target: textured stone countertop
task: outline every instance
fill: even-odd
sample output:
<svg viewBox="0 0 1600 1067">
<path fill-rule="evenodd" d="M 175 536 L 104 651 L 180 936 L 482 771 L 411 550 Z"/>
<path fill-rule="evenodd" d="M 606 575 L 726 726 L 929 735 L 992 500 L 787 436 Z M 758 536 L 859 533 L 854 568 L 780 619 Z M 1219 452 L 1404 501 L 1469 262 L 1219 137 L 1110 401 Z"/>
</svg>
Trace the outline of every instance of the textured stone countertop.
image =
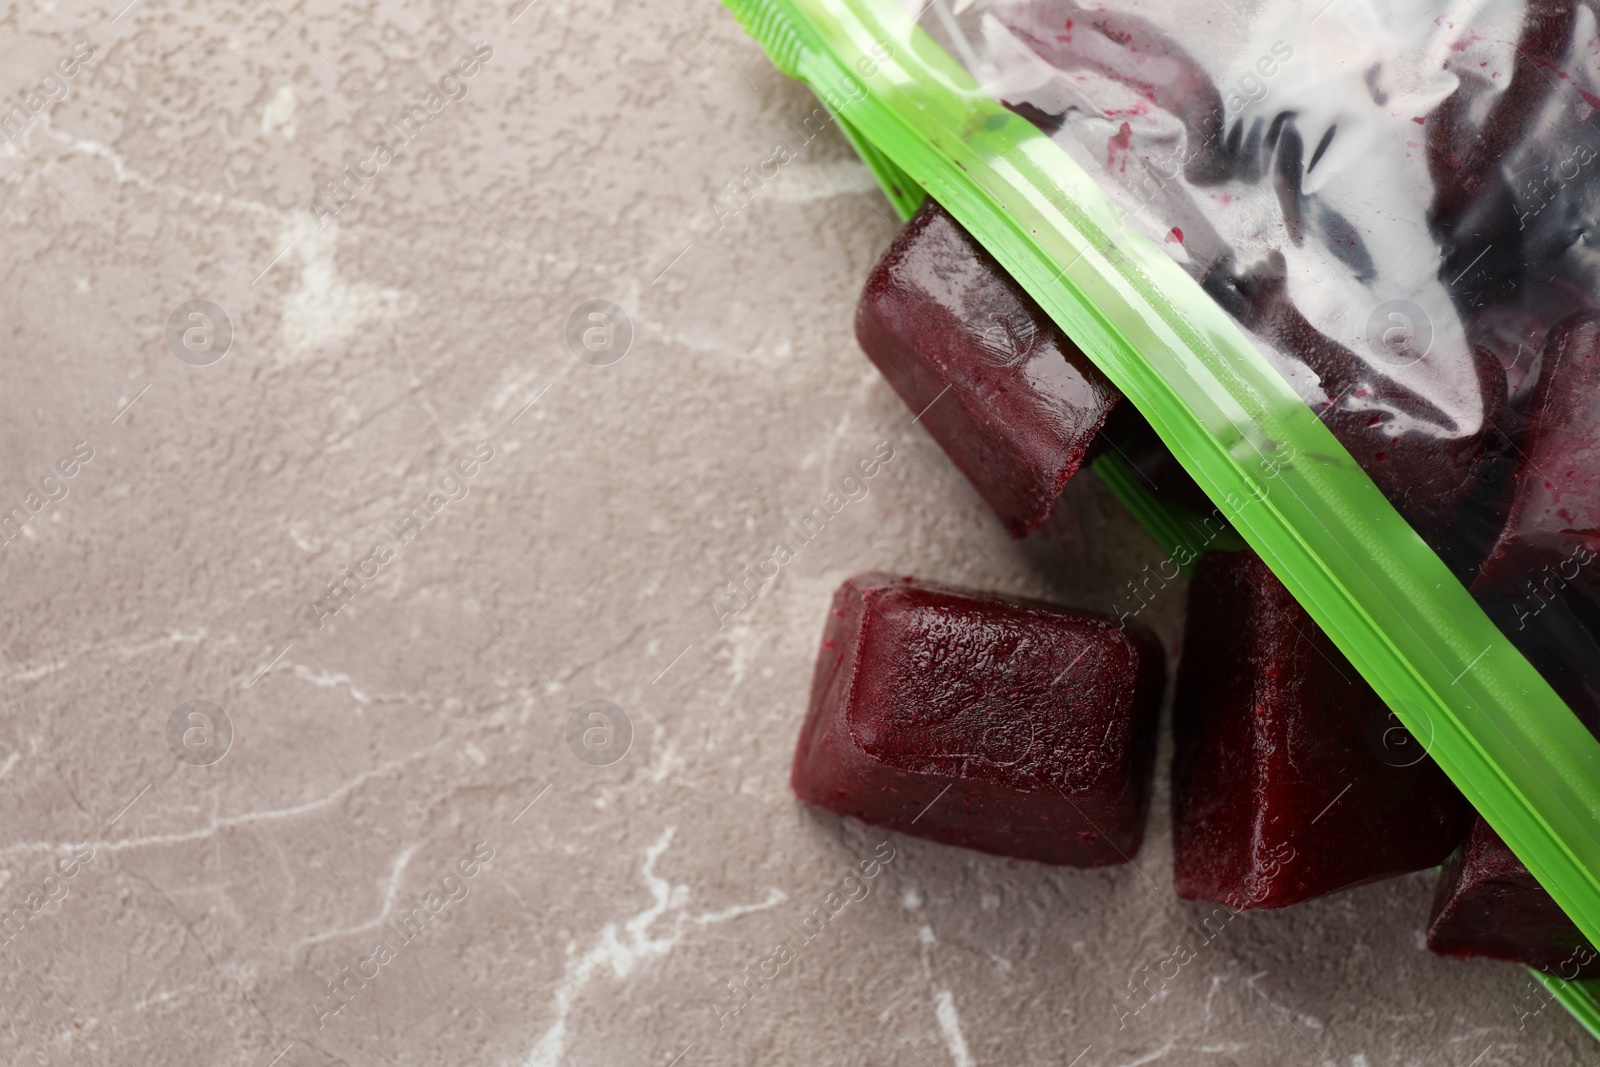
<svg viewBox="0 0 1600 1067">
<path fill-rule="evenodd" d="M 714 1007 L 885 835 L 796 805 L 786 777 L 829 593 L 847 574 L 876 567 L 1107 610 L 1123 580 L 1159 553 L 1091 477 L 1075 480 L 1045 532 L 1014 545 L 855 347 L 850 322 L 860 281 L 897 228 L 867 174 L 832 128 L 803 143 L 812 105 L 710 0 L 194 4 L 167 0 L 54 0 L 7 8 L 0 35 L 11 120 L 0 155 L 6 235 L 0 505 L 29 519 L 0 552 L 7 607 L 0 647 L 0 907 L 24 913 L 0 938 L 0 1061 L 13 1065 L 872 1064 L 1559 1065 L 1593 1061 L 1594 1046 L 1512 966 L 1439 961 L 1420 948 L 1434 876 L 1422 873 L 1288 910 L 1240 917 L 1119 1026 L 1127 985 L 1160 965 L 1200 910 L 1173 897 L 1164 780 L 1138 866 L 1086 872 L 1007 862 L 895 836 L 886 870 L 735 1016 Z M 883 440 L 896 458 L 745 607 L 719 619 L 712 599 Z M 575 358 L 567 323 L 587 300 L 614 303 L 632 330 L 622 359 Z M 741 211 L 712 211 L 710 199 L 784 144 L 797 152 Z M 616 705 L 606 730 L 572 748 L 568 723 L 591 700 Z M 1175 651 L 1184 592 L 1173 585 L 1145 615 Z"/>
</svg>

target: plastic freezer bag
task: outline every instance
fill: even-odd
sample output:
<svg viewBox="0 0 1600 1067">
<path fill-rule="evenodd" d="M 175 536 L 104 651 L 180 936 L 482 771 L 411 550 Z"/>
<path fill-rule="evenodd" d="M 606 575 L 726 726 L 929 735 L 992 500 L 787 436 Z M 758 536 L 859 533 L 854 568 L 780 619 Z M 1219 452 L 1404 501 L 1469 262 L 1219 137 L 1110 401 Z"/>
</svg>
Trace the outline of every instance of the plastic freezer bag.
<svg viewBox="0 0 1600 1067">
<path fill-rule="evenodd" d="M 1569 3 L 1436 6 L 1278 3 L 1244 16 L 1219 9 L 1196 21 L 1182 4 L 1088 11 L 1068 2 L 977 5 L 945 29 L 972 63 L 984 92 L 1030 118 L 1093 175 L 1133 228 L 1161 246 L 1240 325 L 1266 358 L 1592 729 L 1600 724 L 1600 568 L 1590 566 L 1600 551 L 1600 367 L 1592 367 L 1600 321 L 1582 316 L 1600 302 L 1594 223 L 1600 220 L 1600 185 L 1586 169 L 1600 153 L 1600 46 L 1593 9 Z"/>
<path fill-rule="evenodd" d="M 931 0 L 907 9 L 874 0 L 732 0 L 730 5 L 784 71 L 805 80 L 828 106 L 903 214 L 929 192 L 983 245 L 1136 406 L 1181 463 L 1592 942 L 1600 942 L 1600 748 L 1586 727 L 1600 725 L 1600 316 L 1592 222 L 1600 215 L 1600 185 L 1590 177 L 1600 146 L 1600 32 L 1593 9 L 1574 3 L 1375 4 L 1357 0 L 1229 5 Z M 1160 535 L 1162 502 L 1145 500 L 1138 514 Z"/>
<path fill-rule="evenodd" d="M 1506 483 L 1521 463 L 1513 442 L 1524 431 L 1544 340 L 1553 323 L 1592 306 L 1597 287 L 1584 223 L 1600 206 L 1585 197 L 1582 168 L 1595 157 L 1590 65 L 1597 61 L 1593 14 L 1573 4 L 1463 6 L 1453 13 L 1423 4 L 1380 6 L 1350 0 L 1322 6 L 1278 2 L 1244 16 L 1220 8 L 1197 20 L 1192 4 L 1089 11 L 1067 2 L 1002 3 L 969 9 L 976 42 L 952 19 L 948 31 L 972 59 L 984 91 L 1031 118 L 1091 174 L 1133 227 L 1164 248 L 1247 332 L 1264 356 L 1329 427 L 1394 505 L 1464 580 L 1473 581 L 1488 554 L 1500 550 L 1484 587 L 1514 595 L 1535 583 L 1534 567 L 1499 539 L 1509 502 Z M 1592 558 L 1600 540 L 1586 514 L 1549 561 Z M 1516 37 L 1503 36 L 1499 24 L 1521 27 Z"/>
</svg>

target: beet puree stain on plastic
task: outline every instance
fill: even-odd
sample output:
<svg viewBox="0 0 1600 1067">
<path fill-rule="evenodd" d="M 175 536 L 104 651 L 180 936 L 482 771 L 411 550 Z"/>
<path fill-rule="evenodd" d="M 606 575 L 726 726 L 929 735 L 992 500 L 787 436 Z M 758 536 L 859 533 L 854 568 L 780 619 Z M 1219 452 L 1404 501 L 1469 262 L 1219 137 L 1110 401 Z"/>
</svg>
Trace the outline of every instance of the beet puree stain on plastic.
<svg viewBox="0 0 1600 1067">
<path fill-rule="evenodd" d="M 1202 559 L 1192 582 L 1174 713 L 1173 806 L 1176 892 L 1185 898 L 1218 902 L 1236 910 L 1282 907 L 1367 882 L 1433 866 L 1450 854 L 1466 832 L 1471 811 L 1443 773 L 1425 756 L 1393 758 L 1381 744 L 1391 718 L 1383 703 L 1254 552 L 1211 553 Z"/>
<path fill-rule="evenodd" d="M 899 234 L 869 278 L 856 313 L 856 333 L 861 346 L 929 432 L 994 509 L 1015 539 L 1026 535 L 1047 518 L 1064 485 L 1090 455 L 1097 435 L 1122 397 L 1003 269 L 930 198 Z"/>
<path fill-rule="evenodd" d="M 1035 602 L 993 597 L 875 573 L 850 578 L 835 594 L 813 680 L 810 707 L 793 760 L 792 787 L 809 804 L 907 834 L 1013 858 L 1087 867 L 1126 862 L 1138 852 L 1145 822 L 1165 661 L 1158 640 L 1135 624 L 1120 628 L 1112 618 Z"/>
</svg>

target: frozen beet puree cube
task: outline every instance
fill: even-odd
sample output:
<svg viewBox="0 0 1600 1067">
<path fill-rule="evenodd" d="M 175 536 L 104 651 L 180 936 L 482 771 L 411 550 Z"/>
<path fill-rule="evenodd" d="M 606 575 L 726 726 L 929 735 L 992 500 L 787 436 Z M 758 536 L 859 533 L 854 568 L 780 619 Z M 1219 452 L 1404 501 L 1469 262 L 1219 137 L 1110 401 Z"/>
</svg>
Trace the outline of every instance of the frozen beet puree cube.
<svg viewBox="0 0 1600 1067">
<path fill-rule="evenodd" d="M 1066 483 L 1083 461 L 1121 395 L 982 247 L 930 198 L 895 240 L 869 277 L 856 313 L 856 333 L 861 346 L 928 431 L 993 508 L 1015 538 L 1023 537 L 1046 519 Z"/>
<path fill-rule="evenodd" d="M 1141 845 L 1165 664 L 1159 642 L 1145 630 L 1103 616 L 870 573 L 847 580 L 834 596 L 793 766 L 792 787 L 803 802 L 890 829 L 998 855 L 1056 864 L 1096 866 L 1129 860 Z"/>
<path fill-rule="evenodd" d="M 1237 910 L 1288 906 L 1330 892 L 1441 863 L 1466 834 L 1470 811 L 1453 786 L 1259 557 L 1249 551 L 1208 553 L 1197 566 L 1191 586 L 1174 710 L 1175 746 L 1173 789 L 1175 889 L 1185 899 L 1215 901 Z"/>
<path fill-rule="evenodd" d="M 1481 818 L 1476 821 L 1463 850 L 1443 869 L 1436 893 L 1427 934 L 1427 946 L 1437 954 L 1456 957 L 1485 957 L 1519 962 L 1568 979 L 1600 977 L 1600 957 L 1578 929 L 1494 831 Z"/>
<path fill-rule="evenodd" d="M 1541 353 L 1540 370 L 1529 412 L 1529 426 L 1521 447 L 1523 462 L 1517 473 L 1510 515 L 1474 586 L 1474 591 L 1517 598 L 1527 613 L 1536 613 L 1553 598 L 1579 597 L 1600 604 L 1600 567 L 1594 564 L 1600 552 L 1600 312 L 1583 312 L 1563 320 L 1550 330 Z"/>
</svg>

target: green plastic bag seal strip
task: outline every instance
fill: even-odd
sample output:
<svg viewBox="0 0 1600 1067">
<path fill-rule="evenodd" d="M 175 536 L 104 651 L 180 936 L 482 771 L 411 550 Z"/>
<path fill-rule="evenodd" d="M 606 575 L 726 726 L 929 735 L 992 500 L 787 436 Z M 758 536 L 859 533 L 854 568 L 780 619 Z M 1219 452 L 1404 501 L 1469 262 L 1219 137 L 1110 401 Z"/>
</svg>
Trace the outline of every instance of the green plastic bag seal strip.
<svg viewBox="0 0 1600 1067">
<path fill-rule="evenodd" d="M 1124 222 L 1091 177 L 1035 126 L 983 96 L 967 73 L 890 0 L 725 0 L 781 71 L 806 83 L 833 114 L 902 214 L 930 193 L 985 247 L 1140 410 L 1173 454 L 1589 939 L 1600 946 L 1600 745 L 1375 487 L 1339 442 L 1230 319 L 1174 261 Z M 1600 1017 L 1591 985 L 1540 976 L 1591 1029 Z"/>
</svg>

